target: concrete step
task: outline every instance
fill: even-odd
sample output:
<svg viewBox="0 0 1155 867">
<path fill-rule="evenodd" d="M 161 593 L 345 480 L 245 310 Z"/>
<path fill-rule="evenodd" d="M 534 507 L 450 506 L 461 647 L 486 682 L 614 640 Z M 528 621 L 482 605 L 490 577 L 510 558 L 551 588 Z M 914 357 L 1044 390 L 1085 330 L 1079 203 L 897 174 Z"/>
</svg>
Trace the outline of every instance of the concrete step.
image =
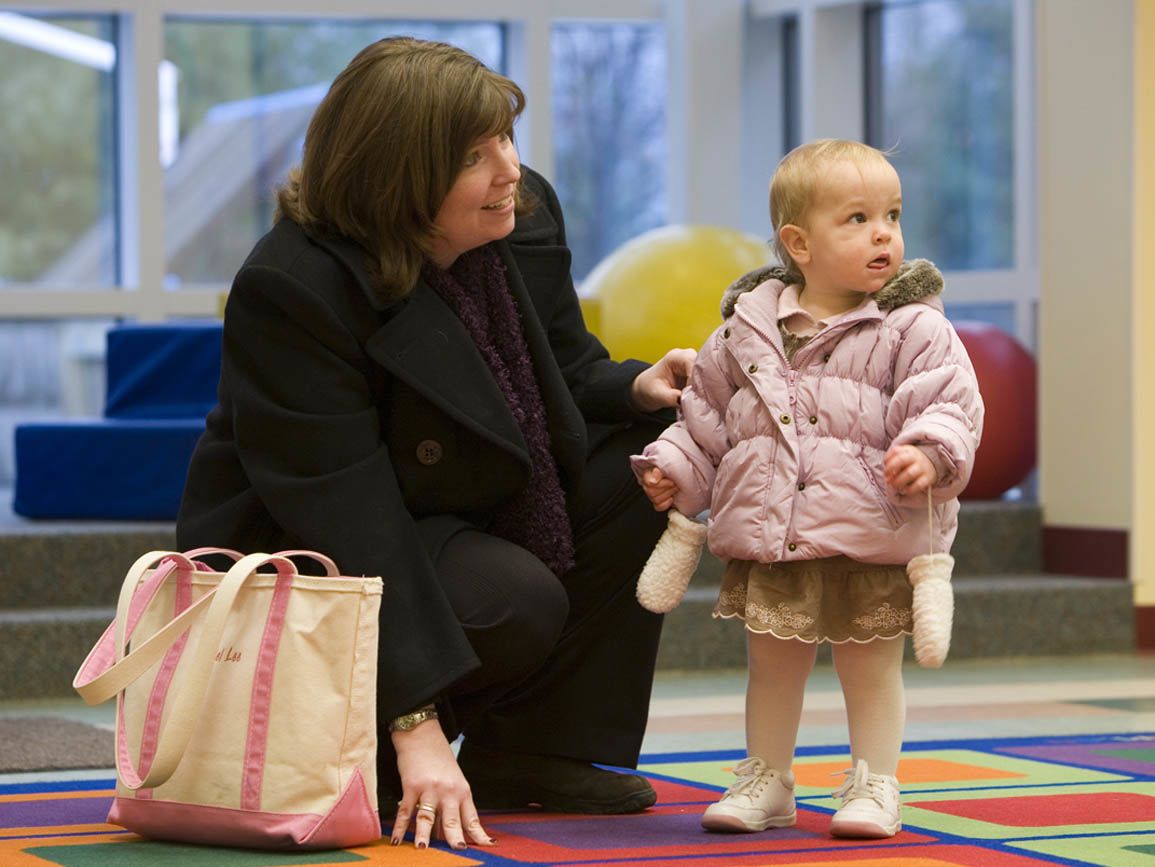
<svg viewBox="0 0 1155 867">
<path fill-rule="evenodd" d="M 71 685 L 77 670 L 95 643 L 115 616 L 115 608 L 72 608 L 0 610 L 0 700 L 50 698 L 76 695 Z"/>
<path fill-rule="evenodd" d="M 1035 503 L 991 501 L 965 501 L 961 504 L 958 531 L 950 552 L 956 560 L 955 574 L 961 576 L 984 576 L 1014 574 L 1036 574 L 1042 572 L 1042 544 L 1043 534 L 1042 509 Z"/>
<path fill-rule="evenodd" d="M 126 572 L 139 556 L 151 550 L 171 550 L 175 544 L 174 526 L 166 522 L 131 523 L 47 522 L 42 526 L 30 521 L 28 526 L 0 531 L 0 609 L 40 608 L 115 605 Z"/>
<path fill-rule="evenodd" d="M 171 522 L 91 522 L 29 521 L 7 514 L 0 522 L 0 699 L 70 696 L 74 673 L 110 620 L 124 574 L 137 557 L 150 550 L 170 550 L 175 542 Z M 1132 590 L 1126 581 L 1041 576 L 1041 510 L 1033 504 L 964 503 L 955 545 L 956 607 L 952 658 L 1134 650 Z M 667 617 L 658 663 L 664 669 L 734 668 L 745 665 L 744 634 L 739 623 L 712 620 L 711 614 L 723 565 L 706 552 L 684 603 Z"/>
<path fill-rule="evenodd" d="M 955 602 L 953 631 L 949 658 L 1052 655 L 1134 651 L 1135 641 L 1132 584 L 1124 580 L 1034 574 L 957 578 L 953 581 Z M 717 587 L 692 585 L 681 604 L 666 616 L 658 659 L 658 668 L 696 670 L 744 667 L 746 662 L 745 631 L 740 621 L 715 619 L 711 615 L 717 596 Z M 819 659 L 829 659 L 829 645 L 821 646 Z"/>
<path fill-rule="evenodd" d="M 1009 575 L 956 579 L 954 625 L 949 659 L 1119 652 L 1133 652 L 1135 645 L 1132 587 L 1128 581 L 1041 575 Z M 77 668 L 113 617 L 114 608 L 59 607 L 55 608 L 0 610 L 0 699 L 61 697 L 73 694 L 70 684 Z M 680 606 L 667 615 L 658 657 L 658 668 L 665 670 L 733 669 L 745 666 L 745 634 L 740 622 L 717 620 L 710 615 L 717 595 L 716 588 L 692 586 Z M 829 660 L 829 645 L 821 646 L 819 659 Z"/>
<path fill-rule="evenodd" d="M 39 608 L 114 604 L 125 572 L 138 556 L 150 550 L 169 550 L 175 545 L 173 524 L 166 522 L 81 522 L 20 520 L 0 526 L 0 608 Z M 1033 504 L 963 503 L 958 536 L 953 547 L 957 575 L 1017 574 L 1041 571 L 1041 510 Z M 695 585 L 711 586 L 719 584 L 723 565 L 706 552 L 694 580 Z"/>
</svg>

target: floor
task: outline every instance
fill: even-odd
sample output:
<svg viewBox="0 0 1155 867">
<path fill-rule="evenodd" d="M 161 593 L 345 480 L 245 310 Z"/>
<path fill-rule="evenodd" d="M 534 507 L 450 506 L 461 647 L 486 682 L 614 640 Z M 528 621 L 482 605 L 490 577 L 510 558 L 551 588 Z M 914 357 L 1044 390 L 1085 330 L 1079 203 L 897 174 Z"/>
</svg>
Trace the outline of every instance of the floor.
<svg viewBox="0 0 1155 867">
<path fill-rule="evenodd" d="M 907 742 L 963 738 L 1155 732 L 1155 654 L 993 659 L 948 661 L 941 670 L 926 670 L 909 661 L 904 672 L 908 703 Z M 648 753 L 687 750 L 734 749 L 743 747 L 743 672 L 663 675 L 656 681 L 650 721 L 643 749 Z M 833 745 L 847 742 L 845 715 L 837 680 L 830 665 L 816 667 L 809 682 L 799 737 L 799 745 Z"/>
<path fill-rule="evenodd" d="M 905 672 L 908 700 L 907 743 L 942 739 L 1087 734 L 1155 733 L 1155 654 L 950 661 L 940 670 L 925 670 L 909 662 Z M 741 749 L 744 743 L 742 710 L 745 675 L 740 671 L 700 673 L 662 673 L 657 677 L 643 752 L 648 754 L 717 749 Z M 845 719 L 836 677 L 830 665 L 818 665 L 810 679 L 799 738 L 799 745 L 837 745 L 847 742 Z M 0 703 L 0 716 L 51 714 L 112 727 L 113 703 L 90 709 L 78 700 Z M 38 774 L 0 774 L 0 784 L 34 780 L 46 776 Z M 108 771 L 78 771 L 73 778 L 108 778 Z"/>
</svg>

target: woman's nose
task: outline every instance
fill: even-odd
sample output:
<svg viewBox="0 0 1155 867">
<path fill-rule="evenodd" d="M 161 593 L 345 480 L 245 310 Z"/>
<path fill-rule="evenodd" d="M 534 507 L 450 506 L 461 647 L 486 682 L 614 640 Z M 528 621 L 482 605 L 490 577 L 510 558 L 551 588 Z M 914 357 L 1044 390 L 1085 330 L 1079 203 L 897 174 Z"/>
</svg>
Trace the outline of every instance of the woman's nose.
<svg viewBox="0 0 1155 867">
<path fill-rule="evenodd" d="M 502 151 L 501 174 L 503 180 L 508 180 L 511 182 L 515 182 L 520 179 L 521 173 L 519 155 L 515 147 L 511 145 Z"/>
<path fill-rule="evenodd" d="M 514 183 L 520 180 L 521 175 L 520 164 L 518 160 L 510 160 L 507 163 L 502 174 L 502 181 L 507 182 Z"/>
</svg>

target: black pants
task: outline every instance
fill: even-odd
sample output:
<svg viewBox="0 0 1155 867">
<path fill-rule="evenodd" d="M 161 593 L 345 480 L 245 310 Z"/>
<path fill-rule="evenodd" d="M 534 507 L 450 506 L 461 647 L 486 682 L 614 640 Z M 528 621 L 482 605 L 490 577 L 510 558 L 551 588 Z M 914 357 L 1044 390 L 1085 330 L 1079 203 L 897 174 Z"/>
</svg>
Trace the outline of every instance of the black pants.
<svg viewBox="0 0 1155 867">
<path fill-rule="evenodd" d="M 641 425 L 612 434 L 592 453 L 580 489 L 570 502 L 577 565 L 560 580 L 538 559 L 517 545 L 477 531 L 460 531 L 445 544 L 436 563 L 438 577 L 482 666 L 442 696 L 442 724 L 451 739 L 461 733 L 481 746 L 505 751 L 555 755 L 620 766 L 635 767 L 646 724 L 662 618 L 643 609 L 634 597 L 637 577 L 665 525 L 666 515 L 654 511 L 632 475 L 627 458 L 657 436 L 662 427 Z M 379 764 L 385 780 L 396 774 L 393 751 L 383 731 Z"/>
</svg>

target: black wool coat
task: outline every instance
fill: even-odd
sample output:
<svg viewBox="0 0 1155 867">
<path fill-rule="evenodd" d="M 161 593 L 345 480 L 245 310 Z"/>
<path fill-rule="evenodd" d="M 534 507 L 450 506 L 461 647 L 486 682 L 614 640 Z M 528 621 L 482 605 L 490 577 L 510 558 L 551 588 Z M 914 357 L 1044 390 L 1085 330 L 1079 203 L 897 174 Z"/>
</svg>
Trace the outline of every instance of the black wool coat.
<svg viewBox="0 0 1155 867">
<path fill-rule="evenodd" d="M 235 278 L 226 306 L 219 398 L 192 458 L 177 526 L 179 547 L 222 546 L 248 553 L 305 547 L 331 556 L 343 573 L 383 577 L 378 704 L 385 719 L 429 701 L 479 664 L 433 572 L 440 544 L 462 526 L 484 527 L 495 509 L 530 482 L 531 462 L 525 442 L 491 372 L 461 322 L 433 290 L 421 283 L 401 300 L 386 300 L 370 276 L 366 251 L 347 239 L 310 238 L 293 221 L 281 220 L 256 246 Z M 525 168 L 525 188 L 539 200 L 534 213 L 518 219 L 512 235 L 494 244 L 506 265 L 548 417 L 551 446 L 565 489 L 572 491 L 583 472 L 592 436 L 612 425 L 639 419 L 628 403 L 628 389 L 644 363 L 612 361 L 599 341 L 586 330 L 572 282 L 562 216 L 555 193 L 542 176 Z"/>
</svg>

